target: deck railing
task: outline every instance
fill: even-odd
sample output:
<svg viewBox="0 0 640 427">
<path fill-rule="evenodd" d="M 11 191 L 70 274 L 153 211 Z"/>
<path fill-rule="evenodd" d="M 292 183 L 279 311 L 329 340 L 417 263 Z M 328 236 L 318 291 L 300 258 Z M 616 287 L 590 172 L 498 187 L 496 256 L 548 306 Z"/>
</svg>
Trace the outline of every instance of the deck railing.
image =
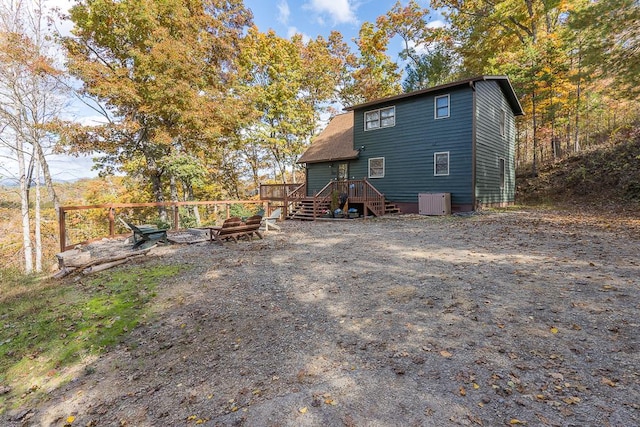
<svg viewBox="0 0 640 427">
<path fill-rule="evenodd" d="M 313 196 L 306 196 L 306 186 L 303 184 L 273 184 L 261 185 L 260 191 L 261 199 L 273 201 L 283 201 L 286 209 L 290 203 L 304 199 L 313 198 L 314 216 L 318 208 L 330 203 L 335 192 L 339 195 L 346 195 L 350 203 L 362 203 L 365 209 L 364 215 L 367 215 L 366 209 L 378 217 L 384 214 L 385 199 L 383 194 L 378 191 L 367 179 L 361 180 L 351 180 L 331 181 Z"/>
</svg>

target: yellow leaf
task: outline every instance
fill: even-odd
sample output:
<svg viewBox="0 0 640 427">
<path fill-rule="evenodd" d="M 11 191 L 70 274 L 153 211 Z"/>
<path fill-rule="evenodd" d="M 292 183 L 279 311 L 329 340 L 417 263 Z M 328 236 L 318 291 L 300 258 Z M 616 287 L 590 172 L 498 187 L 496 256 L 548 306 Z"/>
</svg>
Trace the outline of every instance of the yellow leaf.
<svg viewBox="0 0 640 427">
<path fill-rule="evenodd" d="M 446 357 L 444 358 L 448 358 L 452 357 L 452 353 L 449 352 L 445 350 L 441 350 L 443 351 L 440 351 L 441 356 Z"/>
<path fill-rule="evenodd" d="M 235 406 L 231 407 L 231 411 L 234 412 L 238 411 L 239 408 L 238 407 L 234 405 Z"/>
<path fill-rule="evenodd" d="M 525 425 L 526 423 L 527 422 L 516 419 L 511 419 L 509 423 L 509 424 L 514 425 Z"/>
<path fill-rule="evenodd" d="M 550 331 L 552 334 L 556 334 L 558 333 L 558 329 L 556 327 L 552 327 L 551 326 Z"/>
<path fill-rule="evenodd" d="M 202 419 L 198 419 L 195 424 L 202 424 L 206 421 Z"/>
<path fill-rule="evenodd" d="M 563 398 L 562 401 L 568 404 L 575 404 L 580 402 L 581 400 L 580 398 L 576 397 L 565 397 L 567 398 Z"/>
<path fill-rule="evenodd" d="M 75 416 L 69 416 L 66 420 L 67 423 L 70 424 L 74 422 L 75 420 Z"/>
<path fill-rule="evenodd" d="M 479 389 L 480 387 L 477 383 L 473 383 L 473 388 L 475 389 Z"/>
<path fill-rule="evenodd" d="M 197 416 L 196 415 L 192 415 L 188 417 L 187 420 L 189 421 L 196 420 L 197 418 Z"/>
<path fill-rule="evenodd" d="M 299 409 L 299 411 L 301 414 L 305 414 L 308 410 L 308 408 L 307 407 L 303 407 Z"/>
</svg>

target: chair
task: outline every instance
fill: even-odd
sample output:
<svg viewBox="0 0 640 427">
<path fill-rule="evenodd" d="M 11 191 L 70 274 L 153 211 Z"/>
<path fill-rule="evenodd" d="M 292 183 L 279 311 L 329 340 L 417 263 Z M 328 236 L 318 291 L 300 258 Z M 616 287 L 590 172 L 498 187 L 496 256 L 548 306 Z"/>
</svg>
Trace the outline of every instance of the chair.
<svg viewBox="0 0 640 427">
<path fill-rule="evenodd" d="M 133 232 L 133 243 L 134 241 L 133 249 L 145 249 L 150 247 L 161 241 L 168 244 L 167 232 L 166 229 L 160 229 L 150 226 L 137 226 L 126 221 L 121 218 L 118 219 Z"/>
<path fill-rule="evenodd" d="M 236 243 L 239 238 L 246 237 L 248 241 L 253 239 L 253 235 L 257 235 L 261 240 L 263 237 L 259 230 L 260 225 L 263 217 L 259 215 L 254 215 L 243 222 L 239 217 L 232 217 L 225 220 L 221 227 L 210 227 L 210 239 L 222 244 L 224 240 L 232 240 Z"/>
<path fill-rule="evenodd" d="M 261 230 L 262 228 L 266 231 L 268 231 L 270 227 L 276 230 L 280 230 L 280 226 L 276 224 L 277 220 L 279 220 L 281 216 L 281 208 L 277 208 L 267 217 L 263 217 L 261 225 Z"/>
</svg>

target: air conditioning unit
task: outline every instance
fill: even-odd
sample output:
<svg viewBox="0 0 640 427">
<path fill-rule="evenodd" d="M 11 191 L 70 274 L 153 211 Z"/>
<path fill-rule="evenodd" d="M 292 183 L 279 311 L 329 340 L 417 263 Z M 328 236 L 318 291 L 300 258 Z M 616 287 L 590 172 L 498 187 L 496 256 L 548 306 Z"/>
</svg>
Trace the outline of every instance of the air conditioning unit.
<svg viewBox="0 0 640 427">
<path fill-rule="evenodd" d="M 447 215 L 451 214 L 451 197 L 450 193 L 419 193 L 418 196 L 419 214 L 424 215 Z"/>
</svg>

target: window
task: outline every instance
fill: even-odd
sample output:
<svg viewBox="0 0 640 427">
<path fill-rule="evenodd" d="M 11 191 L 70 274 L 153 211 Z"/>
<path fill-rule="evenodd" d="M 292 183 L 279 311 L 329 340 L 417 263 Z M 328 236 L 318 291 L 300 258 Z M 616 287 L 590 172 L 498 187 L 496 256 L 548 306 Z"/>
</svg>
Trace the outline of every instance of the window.
<svg viewBox="0 0 640 427">
<path fill-rule="evenodd" d="M 506 112 L 503 110 L 501 110 L 500 113 L 499 123 L 500 129 L 500 134 L 501 136 L 505 136 L 506 134 Z"/>
<path fill-rule="evenodd" d="M 389 107 L 365 112 L 365 130 L 372 130 L 382 128 L 395 126 L 395 107 Z"/>
<path fill-rule="evenodd" d="M 448 118 L 450 114 L 449 108 L 450 100 L 449 95 L 439 96 L 435 97 L 434 105 L 435 111 L 435 119 Z"/>
<path fill-rule="evenodd" d="M 379 157 L 377 158 L 370 158 L 368 163 L 369 167 L 369 178 L 383 178 L 385 174 L 385 157 Z"/>
<path fill-rule="evenodd" d="M 499 170 L 500 188 L 503 189 L 505 188 L 505 178 L 506 174 L 505 163 L 505 159 L 499 157 L 498 162 Z"/>
<path fill-rule="evenodd" d="M 339 163 L 338 166 L 337 179 L 340 180 L 347 180 L 348 178 L 348 163 Z"/>
<path fill-rule="evenodd" d="M 434 176 L 449 176 L 449 152 L 438 152 L 434 154 Z"/>
</svg>

